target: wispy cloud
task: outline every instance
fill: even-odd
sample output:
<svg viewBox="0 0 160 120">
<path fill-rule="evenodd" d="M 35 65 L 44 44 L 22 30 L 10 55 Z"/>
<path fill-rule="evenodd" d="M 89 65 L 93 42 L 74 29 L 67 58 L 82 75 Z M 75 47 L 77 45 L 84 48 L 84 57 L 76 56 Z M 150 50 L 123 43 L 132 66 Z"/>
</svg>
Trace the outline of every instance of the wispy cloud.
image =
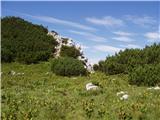
<svg viewBox="0 0 160 120">
<path fill-rule="evenodd" d="M 17 11 L 17 13 L 22 15 L 25 16 L 35 19 L 45 22 L 50 23 L 63 25 L 76 28 L 84 30 L 92 31 L 96 31 L 96 29 L 92 27 L 85 25 L 75 22 L 66 20 L 60 19 L 54 17 L 46 16 L 36 15 L 32 15 L 24 13 L 18 13 Z"/>
<path fill-rule="evenodd" d="M 79 31 L 71 30 L 69 32 L 79 35 L 84 36 L 87 40 L 91 40 L 97 42 L 105 42 L 106 40 L 106 38 L 99 36 L 86 32 Z"/>
<path fill-rule="evenodd" d="M 149 32 L 143 35 L 147 38 L 149 42 L 155 42 L 158 41 L 156 42 L 160 41 L 160 33 L 156 32 Z"/>
<path fill-rule="evenodd" d="M 120 45 L 120 47 L 127 48 L 143 48 L 141 46 L 134 44 L 128 44 L 126 45 Z"/>
<path fill-rule="evenodd" d="M 81 47 L 84 51 L 84 49 L 89 49 L 90 47 L 85 45 L 81 45 Z"/>
<path fill-rule="evenodd" d="M 122 48 L 116 47 L 105 45 L 98 45 L 94 46 L 95 49 L 100 51 L 109 53 L 110 54 L 114 54 L 115 52 L 119 52 L 119 51 L 124 49 Z"/>
<path fill-rule="evenodd" d="M 149 16 L 141 16 L 131 15 L 127 15 L 126 14 L 125 19 L 133 23 L 141 26 L 146 27 L 149 25 L 150 27 L 150 25 L 154 25 L 156 22 L 156 21 L 153 17 Z"/>
<path fill-rule="evenodd" d="M 121 36 L 132 36 L 136 34 L 134 33 L 127 32 L 121 31 L 115 31 L 117 32 L 112 32 L 115 34 Z"/>
<path fill-rule="evenodd" d="M 124 21 L 120 19 L 112 17 L 113 16 L 106 16 L 102 18 L 98 18 L 90 17 L 86 18 L 87 21 L 94 24 L 106 26 L 115 26 L 113 27 L 118 26 L 123 26 L 124 25 Z"/>
<path fill-rule="evenodd" d="M 100 60 L 100 58 L 90 58 L 89 63 L 92 65 L 97 64 Z"/>
<path fill-rule="evenodd" d="M 123 42 L 133 42 L 134 40 L 132 38 L 123 36 L 118 36 L 120 37 L 113 37 L 112 39 Z"/>
</svg>

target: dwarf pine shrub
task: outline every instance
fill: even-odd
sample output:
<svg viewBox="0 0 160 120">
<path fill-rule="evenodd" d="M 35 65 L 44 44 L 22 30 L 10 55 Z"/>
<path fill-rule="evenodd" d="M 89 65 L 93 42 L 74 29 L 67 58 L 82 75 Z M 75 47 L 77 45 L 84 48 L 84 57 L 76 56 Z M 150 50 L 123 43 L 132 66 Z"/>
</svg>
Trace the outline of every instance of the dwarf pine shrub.
<svg viewBox="0 0 160 120">
<path fill-rule="evenodd" d="M 54 57 L 52 55 L 55 51 L 55 46 L 58 44 L 55 39 L 51 36 L 47 35 L 48 31 L 47 28 L 46 28 L 41 25 L 39 25 L 33 24 L 18 17 L 5 17 L 1 19 L 2 27 L 2 31 L 1 35 L 2 37 L 1 42 L 2 40 L 1 49 L 1 61 L 4 62 L 15 62 L 13 61 L 24 63 L 26 64 L 37 63 L 41 61 L 47 61 L 50 57 Z"/>
<path fill-rule="evenodd" d="M 140 85 L 147 86 L 152 86 L 159 85 L 160 83 L 160 64 L 155 64 L 157 65 L 147 65 L 141 66 L 134 68 L 131 72 L 130 70 L 129 77 L 129 81 L 132 85 L 133 84 L 140 86 Z"/>
<path fill-rule="evenodd" d="M 51 67 L 51 71 L 57 75 L 66 76 L 73 76 L 86 75 L 87 73 L 87 71 L 84 67 L 83 63 L 79 60 L 73 58 L 67 57 L 60 57 L 62 58 L 54 59 L 52 62 Z"/>
</svg>

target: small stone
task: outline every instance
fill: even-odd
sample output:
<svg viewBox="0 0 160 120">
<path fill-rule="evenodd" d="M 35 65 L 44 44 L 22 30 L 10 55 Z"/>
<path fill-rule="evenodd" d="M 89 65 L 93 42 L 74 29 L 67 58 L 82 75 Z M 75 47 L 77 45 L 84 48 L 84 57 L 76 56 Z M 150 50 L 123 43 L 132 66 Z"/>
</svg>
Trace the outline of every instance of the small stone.
<svg viewBox="0 0 160 120">
<path fill-rule="evenodd" d="M 98 88 L 99 87 L 91 83 L 87 83 L 89 84 L 86 84 L 86 88 L 87 92 L 89 90 L 97 90 Z"/>
<path fill-rule="evenodd" d="M 160 87 L 158 86 L 154 87 L 155 90 L 160 90 Z"/>
<path fill-rule="evenodd" d="M 160 90 L 160 87 L 158 86 L 154 87 L 146 88 L 149 90 Z"/>
<path fill-rule="evenodd" d="M 117 96 L 122 95 L 128 93 L 125 91 L 119 91 L 121 92 L 117 92 Z"/>
<path fill-rule="evenodd" d="M 124 94 L 121 98 L 120 96 L 120 100 L 127 100 L 129 96 L 128 94 Z"/>
</svg>

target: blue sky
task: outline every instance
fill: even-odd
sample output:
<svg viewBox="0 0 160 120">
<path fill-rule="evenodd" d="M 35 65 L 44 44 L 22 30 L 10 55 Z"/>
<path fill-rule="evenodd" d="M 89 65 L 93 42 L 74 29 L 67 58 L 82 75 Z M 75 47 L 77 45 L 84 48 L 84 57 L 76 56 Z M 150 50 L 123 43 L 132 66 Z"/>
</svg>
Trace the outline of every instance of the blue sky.
<svg viewBox="0 0 160 120">
<path fill-rule="evenodd" d="M 135 2 L 137 1 L 131 2 L 85 2 L 39 2 L 35 2 L 2 2 L 2 17 L 7 16 L 18 16 L 24 18 L 24 19 L 36 24 L 42 24 L 43 26 L 47 26 L 49 30 L 57 31 L 60 35 L 71 38 L 77 43 L 81 44 L 85 54 L 89 59 L 90 63 L 95 63 L 101 60 L 106 58 L 106 56 L 116 54 L 114 53 L 127 48 L 142 48 L 146 45 L 150 45 L 156 42 L 160 42 L 160 35 L 159 31 L 160 25 L 159 23 L 160 19 L 160 2 Z"/>
</svg>

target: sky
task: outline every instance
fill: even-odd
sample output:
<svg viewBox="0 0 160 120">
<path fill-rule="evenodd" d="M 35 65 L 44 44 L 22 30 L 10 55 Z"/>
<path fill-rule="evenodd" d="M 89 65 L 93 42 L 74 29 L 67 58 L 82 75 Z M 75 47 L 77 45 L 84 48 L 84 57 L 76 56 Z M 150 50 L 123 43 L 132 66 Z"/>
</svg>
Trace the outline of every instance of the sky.
<svg viewBox="0 0 160 120">
<path fill-rule="evenodd" d="M 42 2 L 36 2 L 30 1 L 26 2 L 18 1 L 10 2 L 4 1 L 1 3 L 2 9 L 1 17 L 10 16 L 17 16 L 22 18 L 35 24 L 43 25 L 43 26 L 47 27 L 50 31 L 53 30 L 57 32 L 62 36 L 72 38 L 76 43 L 80 44 L 83 50 L 85 55 L 89 60 L 92 64 L 96 63 L 100 60 L 104 60 L 108 56 L 113 55 L 120 50 L 124 50 L 126 48 L 138 48 L 143 49 L 146 45 L 150 45 L 154 43 L 160 43 L 160 2 L 156 1 L 152 2 L 152 1 L 148 2 L 142 1 L 140 2 L 136 1 L 110 2 L 112 1 L 90 2 L 63 2 L 50 1 Z"/>
</svg>

